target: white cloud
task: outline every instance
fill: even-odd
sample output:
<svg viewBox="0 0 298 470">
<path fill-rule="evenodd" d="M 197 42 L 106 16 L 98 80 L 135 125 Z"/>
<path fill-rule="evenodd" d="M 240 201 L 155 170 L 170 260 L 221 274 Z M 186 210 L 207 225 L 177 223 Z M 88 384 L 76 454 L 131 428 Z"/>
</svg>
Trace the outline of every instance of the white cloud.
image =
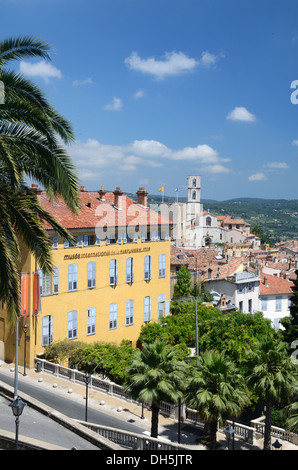
<svg viewBox="0 0 298 470">
<path fill-rule="evenodd" d="M 164 166 L 168 160 L 185 162 L 190 161 L 201 167 L 202 171 L 215 174 L 224 173 L 231 171 L 222 164 L 230 159 L 221 159 L 217 152 L 209 146 L 204 144 L 193 147 L 188 147 L 178 150 L 171 149 L 160 142 L 153 140 L 136 140 L 129 144 L 121 146 L 107 145 L 101 143 L 95 139 L 89 139 L 86 141 L 77 141 L 68 148 L 68 152 L 72 157 L 81 174 L 81 171 L 86 173 L 94 171 L 108 171 L 116 168 L 120 171 L 134 172 L 140 167 L 149 167 L 158 168 Z"/>
<path fill-rule="evenodd" d="M 34 63 L 27 62 L 23 61 L 20 62 L 20 73 L 33 77 L 39 77 L 43 78 L 46 83 L 49 83 L 49 78 L 57 78 L 61 79 L 62 75 L 61 71 L 51 64 L 41 60 L 40 62 Z"/>
<path fill-rule="evenodd" d="M 265 167 L 272 169 L 272 170 L 277 169 L 288 169 L 289 167 L 287 163 L 285 162 L 270 162 L 266 164 Z"/>
<path fill-rule="evenodd" d="M 292 143 L 293 145 L 297 146 L 298 144 L 298 140 L 293 140 Z"/>
<path fill-rule="evenodd" d="M 143 73 L 151 75 L 158 79 L 162 79 L 168 76 L 173 76 L 192 71 L 198 64 L 196 60 L 187 56 L 181 52 L 174 52 L 166 53 L 162 60 L 157 60 L 151 57 L 146 59 L 141 59 L 137 52 L 133 52 L 130 56 L 125 59 L 125 64 L 127 64 L 130 69 L 142 72 Z"/>
<path fill-rule="evenodd" d="M 223 54 L 219 55 L 212 54 L 207 51 L 204 51 L 201 56 L 200 62 L 200 66 L 201 65 L 208 67 L 217 63 L 220 58 L 221 58 L 225 56 Z"/>
<path fill-rule="evenodd" d="M 112 102 L 111 104 L 107 104 L 104 108 L 104 109 L 112 111 L 120 111 L 122 109 L 123 105 L 122 100 L 120 98 L 114 97 Z"/>
<path fill-rule="evenodd" d="M 252 122 L 256 120 L 256 119 L 255 115 L 251 113 L 244 107 L 235 107 L 233 111 L 232 111 L 228 114 L 227 119 L 237 121 L 241 121 Z"/>
<path fill-rule="evenodd" d="M 145 97 L 146 95 L 146 90 L 138 90 L 138 91 L 134 93 L 134 98 L 138 99 L 141 98 Z"/>
<path fill-rule="evenodd" d="M 72 84 L 74 85 L 72 86 L 80 86 L 88 84 L 92 84 L 94 83 L 93 81 L 89 76 L 88 78 L 80 80 L 74 80 Z"/>
<path fill-rule="evenodd" d="M 264 173 L 260 172 L 253 174 L 247 179 L 250 181 L 264 181 L 268 179 L 266 175 Z"/>
</svg>

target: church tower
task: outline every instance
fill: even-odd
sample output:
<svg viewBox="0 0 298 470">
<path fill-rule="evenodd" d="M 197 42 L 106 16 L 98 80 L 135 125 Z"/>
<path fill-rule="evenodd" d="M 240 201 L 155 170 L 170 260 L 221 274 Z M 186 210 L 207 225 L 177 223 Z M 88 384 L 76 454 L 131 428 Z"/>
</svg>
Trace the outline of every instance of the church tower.
<svg viewBox="0 0 298 470">
<path fill-rule="evenodd" d="M 200 200 L 201 180 L 201 176 L 197 175 L 189 175 L 188 178 L 188 203 L 196 203 L 200 204 Z"/>
</svg>

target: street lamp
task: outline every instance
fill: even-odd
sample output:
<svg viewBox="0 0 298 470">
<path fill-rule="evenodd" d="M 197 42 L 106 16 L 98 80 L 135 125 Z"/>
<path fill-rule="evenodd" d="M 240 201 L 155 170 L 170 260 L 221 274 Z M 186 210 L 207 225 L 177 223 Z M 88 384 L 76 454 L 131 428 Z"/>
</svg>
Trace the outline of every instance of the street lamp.
<svg viewBox="0 0 298 470">
<path fill-rule="evenodd" d="M 26 403 L 24 403 L 20 397 L 17 397 L 13 402 L 8 405 L 12 408 L 13 414 L 15 417 L 16 430 L 15 445 L 15 449 L 18 450 L 18 439 L 19 423 L 19 419 L 22 414 L 23 410 L 26 405 Z"/>
<path fill-rule="evenodd" d="M 29 327 L 26 323 L 23 327 L 24 335 L 24 371 L 23 375 L 26 376 L 26 342 L 28 338 L 29 340 L 29 336 L 27 336 L 27 332 Z"/>
<path fill-rule="evenodd" d="M 87 423 L 87 418 L 88 402 L 88 387 L 91 380 L 91 376 L 87 371 L 84 376 L 84 381 L 86 385 L 86 398 L 85 415 L 85 420 Z"/>
<path fill-rule="evenodd" d="M 224 432 L 226 436 L 228 444 L 228 449 L 231 450 L 231 442 L 235 443 L 234 442 L 234 435 L 235 431 L 232 426 L 229 425 L 228 427 L 224 429 Z M 234 449 L 234 444 L 232 447 L 233 451 Z"/>
</svg>

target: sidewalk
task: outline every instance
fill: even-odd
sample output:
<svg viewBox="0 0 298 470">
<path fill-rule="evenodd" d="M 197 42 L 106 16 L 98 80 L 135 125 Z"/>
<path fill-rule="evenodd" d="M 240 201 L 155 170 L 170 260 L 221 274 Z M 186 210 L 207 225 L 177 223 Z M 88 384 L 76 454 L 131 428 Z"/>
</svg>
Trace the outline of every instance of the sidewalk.
<svg viewBox="0 0 298 470">
<path fill-rule="evenodd" d="M 145 433 L 150 436 L 151 424 L 151 411 L 144 407 L 143 414 L 143 419 L 141 419 L 142 413 L 142 407 L 129 401 L 115 397 L 89 387 L 88 392 L 88 407 L 99 409 L 104 412 L 114 414 L 119 419 L 137 424 L 143 428 Z M 64 378 L 58 377 L 46 372 L 41 372 L 37 373 L 34 369 L 26 369 L 27 376 L 23 378 L 35 384 L 41 383 L 43 388 L 47 388 L 49 390 L 54 388 L 55 392 L 68 397 L 69 400 L 80 401 L 85 399 L 86 389 L 84 385 L 78 384 Z M 181 424 L 181 444 L 193 447 L 194 450 L 200 450 L 201 446 L 196 443 L 198 435 L 202 435 L 202 430 L 190 422 L 185 422 Z M 178 425 L 177 421 L 159 414 L 159 436 L 166 439 L 169 428 L 178 430 Z M 240 439 L 235 438 L 235 450 L 261 450 L 263 446 L 262 440 L 258 440 L 252 446 Z M 217 441 L 223 449 L 227 447 L 224 433 L 218 431 L 217 436 Z M 298 447 L 288 442 L 280 440 L 283 450 L 298 450 Z M 0 361 L 0 367 L 5 369 L 13 375 L 14 373 L 14 364 L 8 364 Z M 22 374 L 23 369 L 19 366 L 19 373 Z"/>
</svg>

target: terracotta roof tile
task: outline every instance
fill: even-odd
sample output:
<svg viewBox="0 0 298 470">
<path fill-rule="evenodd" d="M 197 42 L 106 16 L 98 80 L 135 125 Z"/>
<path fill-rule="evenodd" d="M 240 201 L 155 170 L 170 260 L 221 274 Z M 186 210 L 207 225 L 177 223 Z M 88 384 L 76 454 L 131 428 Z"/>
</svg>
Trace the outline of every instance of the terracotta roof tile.
<svg viewBox="0 0 298 470">
<path fill-rule="evenodd" d="M 263 273 L 261 273 L 260 278 L 261 278 L 260 285 L 260 295 L 287 294 L 292 294 L 293 292 L 291 288 L 294 286 L 294 283 L 286 279 L 279 277 Z"/>
<path fill-rule="evenodd" d="M 137 223 L 141 226 L 163 224 L 171 227 L 172 222 L 149 208 L 145 208 L 132 199 L 124 195 L 122 197 L 122 210 L 118 210 L 114 205 L 114 193 L 105 193 L 105 201 L 101 200 L 97 192 L 80 191 L 80 210 L 79 214 L 72 213 L 62 198 L 58 198 L 51 202 L 44 191 L 37 195 L 37 196 L 43 208 L 50 212 L 60 223 L 63 226 L 68 229 L 86 228 L 124 226 L 130 225 L 134 227 Z M 45 223 L 45 230 L 53 228 L 47 223 Z"/>
</svg>

